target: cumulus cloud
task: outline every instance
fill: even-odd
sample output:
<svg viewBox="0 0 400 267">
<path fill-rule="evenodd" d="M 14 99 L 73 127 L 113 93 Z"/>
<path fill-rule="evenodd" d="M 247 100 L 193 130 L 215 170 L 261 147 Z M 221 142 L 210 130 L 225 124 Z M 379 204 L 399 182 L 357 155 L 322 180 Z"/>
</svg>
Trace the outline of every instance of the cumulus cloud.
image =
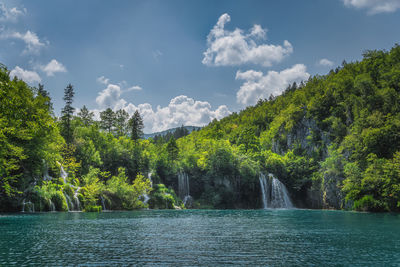
<svg viewBox="0 0 400 267">
<path fill-rule="evenodd" d="M 18 66 L 17 66 L 9 73 L 10 78 L 12 78 L 16 77 L 26 82 L 27 83 L 32 85 L 34 83 L 40 83 L 41 81 L 41 79 L 39 75 L 35 71 L 31 71 L 25 70 Z"/>
<path fill-rule="evenodd" d="M 23 52 L 23 53 L 28 54 L 38 54 L 41 48 L 45 47 L 46 43 L 40 41 L 40 40 L 36 33 L 32 32 L 28 30 L 26 33 L 12 32 L 4 32 L 0 34 L 0 38 L 3 39 L 17 39 L 22 40 L 25 44 L 26 46 Z"/>
<path fill-rule="evenodd" d="M 327 67 L 333 66 L 334 62 L 331 61 L 325 58 L 324 58 L 320 60 L 319 60 L 318 64 L 322 66 L 329 66 Z"/>
<path fill-rule="evenodd" d="M 48 65 L 42 66 L 41 67 L 42 71 L 44 71 L 45 72 L 47 76 L 54 76 L 54 73 L 61 72 L 67 72 L 67 71 L 64 65 L 56 60 L 54 59 L 47 64 Z"/>
<path fill-rule="evenodd" d="M 230 114 L 231 113 L 225 104 L 220 106 L 217 109 L 213 110 L 209 102 L 203 101 L 197 101 L 189 97 L 182 95 L 173 98 L 166 107 L 157 106 L 154 110 L 151 104 L 147 103 L 136 105 L 132 103 L 129 103 L 121 97 L 123 91 L 119 85 L 112 84 L 108 84 L 107 88 L 100 92 L 96 99 L 99 109 L 94 109 L 95 118 L 99 119 L 99 113 L 103 110 L 109 107 L 115 111 L 119 109 L 125 109 L 131 116 L 137 109 L 143 118 L 145 128 L 144 129 L 145 132 L 156 132 L 184 125 L 202 126 L 208 123 L 214 119 L 220 119 Z"/>
<path fill-rule="evenodd" d="M 27 11 L 26 10 L 25 8 L 21 9 L 19 9 L 16 7 L 10 8 L 10 9 L 6 7 L 4 3 L 0 3 L 0 21 L 5 22 L 16 22 L 20 16 L 21 16 L 25 15 Z"/>
<path fill-rule="evenodd" d="M 231 113 L 225 104 L 220 106 L 217 109 L 213 110 L 210 103 L 205 101 L 197 101 L 185 95 L 181 95 L 172 99 L 168 105 L 164 107 L 158 106 L 154 109 L 149 103 L 141 104 L 137 106 L 131 103 L 127 104 L 124 108 L 129 114 L 133 114 L 137 109 L 143 118 L 145 127 L 144 132 L 157 132 L 184 125 L 199 126 L 203 126 L 215 119 L 220 119 L 230 114 Z"/>
<path fill-rule="evenodd" d="M 110 107 L 113 108 L 125 105 L 126 101 L 120 98 L 120 97 L 122 93 L 121 87 L 119 85 L 113 84 L 108 84 L 106 88 L 100 92 L 96 99 L 96 103 L 101 107 L 99 108 L 106 108 Z M 122 104 L 121 100 L 123 100 Z"/>
<path fill-rule="evenodd" d="M 207 49 L 204 53 L 203 64 L 211 66 L 231 66 L 245 64 L 256 64 L 268 67 L 275 63 L 282 61 L 284 57 L 292 53 L 294 48 L 292 46 L 286 39 L 282 46 L 262 43 L 260 45 L 260 41 L 265 40 L 267 30 L 256 24 L 246 33 L 237 27 L 234 31 L 225 30 L 225 24 L 230 21 L 230 16 L 226 13 L 221 15 L 216 24 L 210 32 L 207 38 Z"/>
<path fill-rule="evenodd" d="M 303 80 L 307 80 L 310 74 L 306 72 L 306 66 L 302 64 L 296 64 L 290 68 L 280 71 L 282 72 L 270 71 L 264 75 L 262 72 L 250 70 L 244 72 L 238 71 L 236 75 L 236 80 L 245 80 L 237 94 L 237 102 L 246 105 L 255 104 L 258 100 L 268 98 L 272 94 L 275 96 L 280 95 L 288 86 L 294 82 L 300 82 Z"/>
<path fill-rule="evenodd" d="M 343 1 L 345 6 L 349 7 L 353 7 L 359 9 L 366 9 L 369 14 L 388 13 L 394 12 L 398 9 L 400 8 L 400 0 L 341 0 Z"/>
</svg>

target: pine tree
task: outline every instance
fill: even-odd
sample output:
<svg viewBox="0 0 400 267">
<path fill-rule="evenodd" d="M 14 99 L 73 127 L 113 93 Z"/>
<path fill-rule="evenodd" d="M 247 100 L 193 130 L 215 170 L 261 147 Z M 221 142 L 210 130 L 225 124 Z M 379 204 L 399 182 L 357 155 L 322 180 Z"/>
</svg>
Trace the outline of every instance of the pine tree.
<svg viewBox="0 0 400 267">
<path fill-rule="evenodd" d="M 68 83 L 68 85 L 64 90 L 64 95 L 63 99 L 66 103 L 64 107 L 61 112 L 62 131 L 61 132 L 62 135 L 69 145 L 72 141 L 72 130 L 71 123 L 73 116 L 74 110 L 75 110 L 72 106 L 74 94 L 74 90 L 72 85 Z"/>
<path fill-rule="evenodd" d="M 122 136 L 127 134 L 128 129 L 128 125 L 129 115 L 125 110 L 121 109 L 115 113 L 115 121 L 116 135 L 118 136 Z"/>
<path fill-rule="evenodd" d="M 173 161 L 178 159 L 179 149 L 176 142 L 176 140 L 173 135 L 167 144 L 167 146 L 166 148 L 168 153 L 169 159 Z"/>
<path fill-rule="evenodd" d="M 87 126 L 91 125 L 93 122 L 93 118 L 94 114 L 87 109 L 85 105 L 84 105 L 78 114 L 78 115 L 81 119 L 84 125 Z"/>
<path fill-rule="evenodd" d="M 100 124 L 101 128 L 102 128 L 110 133 L 112 132 L 114 126 L 115 114 L 111 108 L 107 108 L 106 110 L 100 113 L 100 117 L 101 119 Z"/>
<path fill-rule="evenodd" d="M 38 86 L 38 88 L 37 95 L 42 97 L 45 98 L 45 105 L 48 106 L 48 110 L 50 111 L 51 114 L 53 111 L 53 105 L 52 105 L 50 96 L 49 92 L 44 89 L 44 85 L 39 83 Z"/>
<path fill-rule="evenodd" d="M 142 117 L 141 116 L 137 109 L 134 114 L 129 121 L 129 124 L 131 132 L 131 139 L 135 141 L 136 141 L 142 137 L 143 135 L 143 130 L 144 126 Z"/>
</svg>

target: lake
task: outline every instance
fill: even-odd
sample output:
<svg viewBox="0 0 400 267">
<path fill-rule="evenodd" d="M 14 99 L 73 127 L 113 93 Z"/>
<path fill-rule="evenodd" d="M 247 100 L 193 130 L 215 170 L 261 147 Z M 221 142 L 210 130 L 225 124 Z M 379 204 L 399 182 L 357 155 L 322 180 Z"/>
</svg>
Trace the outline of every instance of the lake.
<svg viewBox="0 0 400 267">
<path fill-rule="evenodd" d="M 400 266 L 400 215 L 314 210 L 165 210 L 151 210 L 127 212 L 0 214 L 0 266 L 14 265 L 19 266 L 27 265 L 56 266 L 74 265 L 111 266 L 134 265 L 189 266 L 205 265 L 212 266 L 220 265 L 285 266 L 302 265 L 313 266 Z"/>
</svg>

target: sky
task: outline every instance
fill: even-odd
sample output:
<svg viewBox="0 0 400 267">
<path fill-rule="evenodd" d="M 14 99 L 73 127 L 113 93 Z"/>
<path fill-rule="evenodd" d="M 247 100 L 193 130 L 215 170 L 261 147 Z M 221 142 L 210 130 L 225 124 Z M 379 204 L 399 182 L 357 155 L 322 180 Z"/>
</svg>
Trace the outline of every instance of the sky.
<svg viewBox="0 0 400 267">
<path fill-rule="evenodd" d="M 256 103 L 258 99 L 280 94 L 290 83 L 304 81 L 313 75 L 324 75 L 341 64 L 344 59 L 348 62 L 361 60 L 363 51 L 374 49 L 389 49 L 400 41 L 400 0 L 286 0 L 274 1 L 238 0 L 217 1 L 213 0 L 146 0 L 138 1 L 130 0 L 108 1 L 95 0 L 75 1 L 47 0 L 28 1 L 16 0 L 0 0 L 0 62 L 8 67 L 11 77 L 18 77 L 32 86 L 42 83 L 52 98 L 55 114 L 59 115 L 64 104 L 63 100 L 64 88 L 70 83 L 74 86 L 75 94 L 73 105 L 78 111 L 84 104 L 99 117 L 99 112 L 109 107 L 114 110 L 123 109 L 132 114 L 138 109 L 144 120 L 146 134 L 184 125 L 202 126 L 214 119 L 219 119 Z"/>
</svg>

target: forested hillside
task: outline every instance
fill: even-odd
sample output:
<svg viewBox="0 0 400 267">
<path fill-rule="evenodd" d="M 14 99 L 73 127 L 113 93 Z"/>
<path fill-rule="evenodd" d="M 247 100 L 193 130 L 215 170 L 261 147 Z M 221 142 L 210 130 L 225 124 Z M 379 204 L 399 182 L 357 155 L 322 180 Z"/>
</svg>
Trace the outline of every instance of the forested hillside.
<svg viewBox="0 0 400 267">
<path fill-rule="evenodd" d="M 259 100 L 256 106 L 249 107 L 181 138 L 141 139 L 143 124 L 138 111 L 131 117 L 123 110 L 115 111 L 108 109 L 101 113 L 101 122 L 93 121 L 93 114 L 83 106 L 75 117 L 73 105 L 74 88 L 70 85 L 65 88 L 65 105 L 60 119 L 54 116 L 51 100 L 43 85 L 33 89 L 18 79 L 10 80 L 7 69 L 2 67 L 0 75 L 0 210 L 16 211 L 27 205 L 37 211 L 82 209 L 87 211 L 104 209 L 169 208 L 183 207 L 182 180 L 193 199 L 185 202 L 187 207 L 210 208 L 262 208 L 259 173 L 271 173 L 286 185 L 296 207 L 348 209 L 378 211 L 400 211 L 400 46 L 396 45 L 391 51 L 366 51 L 361 62 L 345 63 L 325 76 L 314 76 L 303 83 L 290 85 L 282 95 Z"/>
</svg>

